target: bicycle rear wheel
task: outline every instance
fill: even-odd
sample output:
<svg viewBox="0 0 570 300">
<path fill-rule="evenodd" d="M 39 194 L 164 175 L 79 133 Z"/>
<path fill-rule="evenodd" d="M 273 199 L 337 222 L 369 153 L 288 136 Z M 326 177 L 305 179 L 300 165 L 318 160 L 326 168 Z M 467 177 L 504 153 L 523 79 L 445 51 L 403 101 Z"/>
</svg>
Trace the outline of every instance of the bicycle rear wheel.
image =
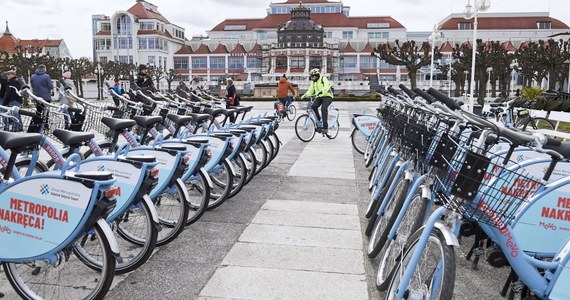
<svg viewBox="0 0 570 300">
<path fill-rule="evenodd" d="M 247 170 L 246 165 L 244 161 L 240 155 L 237 155 L 232 162 L 233 167 L 236 173 L 233 177 L 233 182 L 231 190 L 229 194 L 228 198 L 232 198 L 234 196 L 239 193 L 245 184 L 247 176 Z"/>
<path fill-rule="evenodd" d="M 209 174 L 211 179 L 213 183 L 213 186 L 210 192 L 210 200 L 208 204 L 208 210 L 214 209 L 222 204 L 228 198 L 230 191 L 232 187 L 233 179 L 233 175 L 230 167 L 226 160 L 224 160 L 212 170 Z"/>
<path fill-rule="evenodd" d="M 353 128 L 351 135 L 351 141 L 354 148 L 358 153 L 363 154 L 366 148 L 368 142 L 366 137 L 360 132 L 355 128 Z"/>
<path fill-rule="evenodd" d="M 307 113 L 302 115 L 295 121 L 295 132 L 297 136 L 300 140 L 304 142 L 308 142 L 312 140 L 314 138 L 316 131 L 316 126 L 314 122 Z"/>
<path fill-rule="evenodd" d="M 4 271 L 9 282 L 20 297 L 26 299 L 102 299 L 110 287 L 114 277 L 116 261 L 111 251 L 110 243 L 97 223 L 93 229 L 98 238 L 92 244 L 99 254 L 98 260 L 102 261 L 102 270 L 95 270 L 84 265 L 79 258 L 71 253 L 75 251 L 70 247 L 63 250 L 60 254 L 58 266 L 36 267 L 33 262 L 25 263 L 3 263 Z M 7 299 L 14 298 L 8 292 Z"/>
<path fill-rule="evenodd" d="M 167 189 L 155 199 L 154 203 L 162 229 L 158 234 L 157 243 L 156 241 L 157 246 L 165 245 L 174 240 L 184 229 L 189 213 L 190 205 L 185 196 L 184 189 L 186 188 L 181 181 L 177 180 L 172 186 Z"/>
<path fill-rule="evenodd" d="M 330 139 L 334 139 L 338 136 L 339 130 L 339 125 L 338 120 L 335 125 L 333 127 L 328 129 L 328 132 L 327 137 Z"/>
<path fill-rule="evenodd" d="M 439 229 L 435 228 L 432 231 L 424 248 L 420 249 L 419 241 L 422 231 L 417 231 L 411 238 L 410 248 L 405 252 L 401 262 L 395 271 L 386 296 L 387 300 L 397 299 L 396 294 L 403 273 L 409 266 L 412 255 L 416 251 L 422 251 L 422 255 L 417 263 L 414 267 L 415 269 L 406 291 L 410 298 L 417 299 L 452 299 L 454 286 L 456 265 L 453 246 L 447 245 L 442 233 Z"/>
<path fill-rule="evenodd" d="M 210 188 L 206 176 L 202 172 L 198 172 L 196 176 L 189 179 L 185 184 L 188 193 L 190 198 L 190 207 L 186 223 L 186 227 L 187 226 L 195 222 L 203 215 L 207 208 L 210 200 Z"/>
<path fill-rule="evenodd" d="M 548 130 L 554 130 L 555 126 L 554 125 L 551 121 L 545 118 L 539 117 L 535 117 L 531 118 L 527 118 L 523 125 L 522 126 L 522 131 L 531 130 L 545 129 Z"/>
</svg>

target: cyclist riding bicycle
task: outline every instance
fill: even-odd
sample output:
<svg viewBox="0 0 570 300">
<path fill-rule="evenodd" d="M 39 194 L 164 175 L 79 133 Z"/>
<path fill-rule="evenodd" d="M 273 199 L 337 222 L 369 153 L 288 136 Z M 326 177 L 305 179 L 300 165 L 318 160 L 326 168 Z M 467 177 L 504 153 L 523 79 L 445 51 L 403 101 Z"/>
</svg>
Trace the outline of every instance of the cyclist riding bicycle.
<svg viewBox="0 0 570 300">
<path fill-rule="evenodd" d="M 296 93 L 292 85 L 287 79 L 286 75 L 284 74 L 280 79 L 278 83 L 277 90 L 277 94 L 278 102 L 277 100 L 275 104 L 276 109 L 279 102 L 283 104 L 285 108 L 285 115 L 286 113 L 286 109 L 292 103 L 293 99 L 294 96 L 295 98 Z M 292 95 L 293 96 L 289 96 L 289 91 L 291 91 Z"/>
<path fill-rule="evenodd" d="M 331 88 L 330 82 L 325 76 L 321 76 L 319 69 L 315 68 L 310 71 L 309 74 L 310 80 L 312 81 L 309 90 L 300 98 L 303 99 L 309 96 L 316 95 L 317 97 L 311 107 L 313 110 L 317 118 L 322 120 L 322 126 L 319 121 L 318 127 L 316 131 L 324 134 L 328 134 L 328 107 L 332 104 L 333 94 Z M 320 117 L 318 109 L 321 105 L 322 119 Z"/>
</svg>

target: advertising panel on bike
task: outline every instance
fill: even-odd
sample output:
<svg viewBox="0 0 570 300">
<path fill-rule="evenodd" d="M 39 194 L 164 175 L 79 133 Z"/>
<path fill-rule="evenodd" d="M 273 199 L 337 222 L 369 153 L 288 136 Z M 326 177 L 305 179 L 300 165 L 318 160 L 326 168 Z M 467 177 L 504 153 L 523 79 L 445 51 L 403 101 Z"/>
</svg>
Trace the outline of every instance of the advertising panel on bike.
<svg viewBox="0 0 570 300">
<path fill-rule="evenodd" d="M 113 184 L 119 188 L 120 194 L 115 196 L 117 203 L 115 208 L 109 215 L 109 219 L 114 219 L 114 214 L 118 211 L 123 211 L 122 208 L 126 205 L 130 205 L 131 201 L 130 197 L 135 195 L 134 191 L 140 186 L 139 178 L 143 178 L 141 173 L 145 170 L 129 163 L 113 161 L 114 160 L 103 161 L 99 158 L 93 161 L 83 161 L 81 165 L 81 171 L 102 171 L 111 172 L 117 181 Z"/>
<path fill-rule="evenodd" d="M 211 153 L 211 158 L 208 162 L 205 167 L 205 169 L 209 170 L 219 163 L 219 159 L 223 153 L 222 152 L 224 149 L 225 141 L 215 137 L 196 135 L 196 138 L 201 139 L 207 139 L 209 140 L 209 144 L 208 149 L 210 149 Z M 189 138 L 190 141 L 193 138 Z"/>
<path fill-rule="evenodd" d="M 379 121 L 380 120 L 376 117 L 372 116 L 360 116 L 353 119 L 356 128 L 366 136 L 370 136 L 376 127 Z"/>
<path fill-rule="evenodd" d="M 332 109 L 328 110 L 328 127 L 329 129 L 332 128 L 337 125 L 337 121 L 339 116 L 339 111 L 336 109 Z"/>
<path fill-rule="evenodd" d="M 86 217 L 85 212 L 91 198 L 91 189 L 80 183 L 56 178 L 48 178 L 45 177 L 22 181 L 16 185 L 12 185 L 1 194 L 4 201 L 0 201 L 0 245 L 18 245 L 18 247 L 12 247 L 6 246 L 0 247 L 0 258 L 4 260 L 27 257 L 34 257 L 45 253 L 66 240 L 81 222 L 82 218 Z"/>
<path fill-rule="evenodd" d="M 159 164 L 155 167 L 159 170 L 158 181 L 155 187 L 150 191 L 149 195 L 153 198 L 155 192 L 157 191 L 159 187 L 163 187 L 167 180 L 169 180 L 176 168 L 175 164 L 176 162 L 176 153 L 166 151 L 162 151 L 149 148 L 147 149 L 142 148 L 137 150 L 136 148 L 129 152 L 129 155 L 151 156 L 155 157 L 156 161 Z"/>
</svg>

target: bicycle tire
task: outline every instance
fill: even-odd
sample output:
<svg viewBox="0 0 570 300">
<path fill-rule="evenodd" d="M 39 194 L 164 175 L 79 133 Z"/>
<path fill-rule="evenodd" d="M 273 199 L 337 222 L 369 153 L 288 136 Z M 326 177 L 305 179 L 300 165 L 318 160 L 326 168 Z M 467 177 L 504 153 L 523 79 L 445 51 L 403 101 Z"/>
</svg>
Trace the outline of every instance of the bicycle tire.
<svg viewBox="0 0 570 300">
<path fill-rule="evenodd" d="M 196 176 L 188 180 L 185 184 L 185 188 L 186 188 L 190 198 L 190 204 L 188 216 L 185 224 L 186 226 L 190 225 L 194 223 L 200 219 L 207 209 L 209 203 L 210 197 L 210 187 L 207 182 L 208 182 L 206 177 L 202 172 L 198 172 Z"/>
<path fill-rule="evenodd" d="M 301 141 L 305 142 L 309 142 L 314 138 L 316 131 L 316 125 L 313 120 L 312 120 L 308 114 L 304 114 L 300 116 L 296 119 L 295 126 L 295 132 L 297 136 Z"/>
<path fill-rule="evenodd" d="M 410 181 L 405 178 L 404 174 L 402 174 L 397 183 L 396 187 L 385 206 L 382 216 L 380 216 L 376 219 L 376 223 L 368 244 L 367 251 L 368 258 L 375 258 L 383 247 L 387 240 L 388 234 L 396 219 L 402 207 L 410 185 Z"/>
<path fill-rule="evenodd" d="M 258 154 L 254 156 L 256 160 L 256 164 L 255 175 L 259 174 L 265 167 L 267 164 L 267 160 L 269 159 L 267 147 L 263 141 L 260 141 L 253 150 Z"/>
<path fill-rule="evenodd" d="M 256 173 L 257 163 L 256 158 L 255 160 L 254 150 L 250 148 L 248 148 L 248 150 L 244 154 L 246 165 L 247 174 L 245 183 L 246 185 L 252 180 Z"/>
<path fill-rule="evenodd" d="M 378 178 L 375 183 L 375 185 L 371 180 L 371 186 L 370 184 L 369 189 L 371 192 L 371 202 L 377 202 L 375 201 L 374 201 L 373 197 L 376 192 L 376 190 L 381 182 L 381 178 L 383 178 L 388 175 L 387 173 L 389 169 L 389 167 L 391 163 L 394 158 L 393 156 L 390 156 L 381 171 L 379 169 L 379 167 L 375 166 L 375 168 L 371 174 L 372 178 L 375 178 L 375 173 L 380 172 L 381 172 L 381 174 L 376 178 Z M 370 203 L 366 212 L 366 218 L 370 218 L 374 212 Z M 392 180 L 393 172 L 391 172 L 389 176 L 390 176 L 385 184 L 385 185 L 389 185 L 390 184 L 390 180 Z"/>
<path fill-rule="evenodd" d="M 380 258 L 378 266 L 378 270 L 375 282 L 378 290 L 382 291 L 386 290 L 389 286 L 393 272 L 396 268 L 400 255 L 405 252 L 410 237 L 422 226 L 426 213 L 429 200 L 421 198 L 421 188 L 419 188 L 411 199 L 411 203 L 406 210 L 402 219 L 398 226 L 395 236 L 396 240 L 388 239 L 377 256 Z"/>
<path fill-rule="evenodd" d="M 369 237 L 374 227 L 374 225 L 378 216 L 378 214 L 377 213 L 383 201 L 392 182 L 395 178 L 395 176 L 397 172 L 397 168 L 395 168 L 391 173 L 385 185 L 380 192 L 378 199 L 375 200 L 375 204 L 371 212 L 372 212 L 369 218 L 367 226 L 365 230 L 365 235 Z"/>
<path fill-rule="evenodd" d="M 271 145 L 273 148 L 272 156 L 271 161 L 276 157 L 280 150 L 280 146 L 281 142 L 280 142 L 279 138 L 275 132 L 272 133 L 272 134 L 268 136 L 267 140 Z"/>
<path fill-rule="evenodd" d="M 158 234 L 156 245 L 161 246 L 165 245 L 176 239 L 181 234 L 184 229 L 189 216 L 190 205 L 189 201 L 185 197 L 184 189 L 187 187 L 181 181 L 176 180 L 172 186 L 168 188 L 155 199 L 153 200 L 160 224 L 162 228 Z"/>
<path fill-rule="evenodd" d="M 429 266 L 433 264 L 439 265 L 439 259 L 427 258 L 425 254 L 427 248 L 433 244 L 438 248 L 440 256 L 443 260 L 441 264 L 442 266 L 439 272 L 444 277 L 440 280 L 441 286 L 437 290 L 435 299 L 452 299 L 453 295 L 456 267 L 455 256 L 453 246 L 447 245 L 442 233 L 438 228 L 433 228 L 428 239 L 426 247 L 422 251 L 423 253 L 418 262 L 417 266 Z M 435 274 L 435 268 L 431 268 L 425 274 L 429 276 L 413 276 L 407 289 L 407 293 L 413 293 L 419 297 L 419 291 L 414 290 L 415 286 L 428 289 L 430 294 L 434 293 L 435 288 L 426 286 L 434 280 L 426 280 Z M 409 261 L 415 250 L 419 247 L 418 242 L 422 231 L 417 231 L 410 239 L 412 242 L 402 258 L 401 262 L 394 271 L 394 274 L 402 274 L 404 269 L 408 267 Z M 396 299 L 395 295 L 401 279 L 400 276 L 393 276 L 386 297 L 388 300 Z M 419 273 L 417 267 L 413 275 Z"/>
<path fill-rule="evenodd" d="M 25 159 L 15 163 L 15 166 L 18 172 L 24 177 L 28 169 L 31 162 L 31 160 L 29 159 Z M 38 161 L 34 167 L 34 169 L 31 174 L 36 174 L 43 173 L 49 171 L 49 168 L 45 165 L 39 161 Z"/>
<path fill-rule="evenodd" d="M 111 152 L 111 142 L 109 141 L 103 141 L 99 143 L 98 144 L 101 150 L 103 150 L 103 154 L 107 154 Z M 93 154 L 91 149 L 87 149 L 82 155 L 83 158 L 88 158 Z"/>
<path fill-rule="evenodd" d="M 236 172 L 235 176 L 233 176 L 233 183 L 228 198 L 231 198 L 238 194 L 241 190 L 245 184 L 247 175 L 247 170 L 244 161 L 240 155 L 237 155 L 232 161 L 233 167 Z"/>
<path fill-rule="evenodd" d="M 366 146 L 367 140 L 365 136 L 358 131 L 356 127 L 352 129 L 351 138 L 351 142 L 353 147 L 358 153 L 363 154 L 366 148 Z"/>
<path fill-rule="evenodd" d="M 535 130 L 539 129 L 554 130 L 555 126 L 551 121 L 545 118 L 541 117 L 534 117 L 532 118 L 527 118 L 527 119 L 522 126 L 521 130 L 526 131 L 528 127 L 530 129 Z M 530 128 L 529 127 L 530 124 Z"/>
<path fill-rule="evenodd" d="M 260 171 L 267 167 L 274 158 L 274 150 L 275 150 L 273 146 L 269 140 L 269 138 L 266 140 L 261 141 L 261 144 L 265 149 L 267 153 L 265 163 L 264 161 L 263 167 L 258 171 Z"/>
<path fill-rule="evenodd" d="M 292 104 L 288 107 L 287 112 L 287 118 L 289 121 L 293 121 L 295 119 L 296 115 L 296 109 L 295 105 Z"/>
<path fill-rule="evenodd" d="M 233 175 L 230 167 L 227 161 L 223 160 L 217 167 L 217 169 L 208 173 L 212 181 L 213 185 L 212 189 L 210 191 L 210 199 L 208 205 L 207 210 L 211 210 L 219 206 L 224 203 L 227 199 L 231 189 L 233 181 Z"/>
</svg>

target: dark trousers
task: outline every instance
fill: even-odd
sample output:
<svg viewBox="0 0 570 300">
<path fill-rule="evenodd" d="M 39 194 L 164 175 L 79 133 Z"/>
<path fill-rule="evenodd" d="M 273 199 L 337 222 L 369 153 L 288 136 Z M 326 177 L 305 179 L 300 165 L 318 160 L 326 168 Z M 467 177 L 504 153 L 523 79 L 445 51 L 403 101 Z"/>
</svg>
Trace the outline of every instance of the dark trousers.
<svg viewBox="0 0 570 300">
<path fill-rule="evenodd" d="M 332 98 L 330 97 L 318 97 L 311 106 L 314 112 L 318 119 L 321 119 L 318 109 L 319 106 L 321 106 L 323 128 L 328 129 L 328 108 L 331 104 L 332 102 Z"/>
</svg>

